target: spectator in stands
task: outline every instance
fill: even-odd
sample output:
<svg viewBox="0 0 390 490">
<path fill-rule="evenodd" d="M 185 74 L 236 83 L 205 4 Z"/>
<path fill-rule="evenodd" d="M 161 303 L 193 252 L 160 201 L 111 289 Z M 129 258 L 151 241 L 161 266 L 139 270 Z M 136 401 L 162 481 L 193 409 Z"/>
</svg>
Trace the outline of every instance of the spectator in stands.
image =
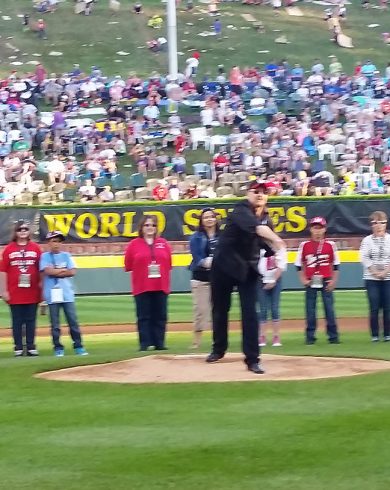
<svg viewBox="0 0 390 490">
<path fill-rule="evenodd" d="M 339 273 L 339 266 L 340 262 L 336 245 L 333 241 L 330 241 L 325 238 L 327 222 L 323 217 L 318 216 L 310 219 L 310 240 L 302 242 L 299 247 L 295 264 L 297 268 L 301 282 L 305 288 L 306 318 L 306 345 L 313 345 L 317 340 L 316 336 L 317 324 L 316 311 L 317 295 L 318 291 L 321 291 L 326 320 L 326 326 L 329 344 L 339 344 L 339 336 L 334 309 L 333 291 L 336 285 Z"/>
<path fill-rule="evenodd" d="M 388 217 L 383 211 L 376 211 L 369 216 L 372 233 L 364 238 L 360 247 L 360 252 L 361 262 L 363 266 L 363 277 L 369 303 L 370 315 L 370 324 L 371 338 L 372 342 L 378 342 L 380 338 L 379 315 L 382 310 L 383 316 L 383 340 L 387 342 L 390 341 L 390 235 L 386 232 Z"/>
<path fill-rule="evenodd" d="M 148 104 L 145 108 L 143 112 L 144 119 L 146 124 L 150 126 L 160 125 L 159 116 L 160 118 L 160 112 L 158 108 L 151 99 Z"/>
<path fill-rule="evenodd" d="M 195 350 L 200 347 L 201 343 L 202 332 L 209 328 L 211 313 L 210 273 L 210 271 L 215 250 L 218 241 L 219 227 L 217 215 L 212 208 L 204 208 L 201 212 L 199 218 L 199 225 L 197 229 L 190 239 L 190 249 L 192 256 L 192 261 L 190 265 L 190 269 L 192 274 L 191 284 L 194 314 L 194 333 L 192 346 Z"/>
<path fill-rule="evenodd" d="M 12 321 L 12 326 L 14 345 L 14 356 L 19 357 L 24 355 L 31 356 L 39 356 L 35 343 L 36 319 L 37 308 L 41 298 L 39 263 L 41 252 L 40 247 L 31 240 L 31 232 L 29 223 L 23 220 L 18 220 L 15 225 L 12 240 L 3 250 L 0 266 L 0 279 L 1 295 L 4 301 L 10 306 Z"/>
<path fill-rule="evenodd" d="M 100 202 L 110 202 L 114 201 L 114 195 L 112 191 L 110 186 L 105 186 L 102 192 L 99 193 L 98 196 Z"/>
<path fill-rule="evenodd" d="M 163 179 L 159 181 L 159 183 L 153 188 L 152 192 L 152 196 L 154 200 L 158 201 L 162 201 L 167 199 L 168 195 L 168 190 L 167 181 Z"/>
<path fill-rule="evenodd" d="M 84 356 L 88 354 L 83 345 L 75 305 L 75 297 L 72 280 L 76 272 L 76 266 L 70 254 L 62 250 L 62 243 L 65 239 L 63 234 L 58 231 L 48 232 L 46 238 L 48 245 L 48 251 L 43 253 L 40 259 L 40 270 L 43 275 L 43 296 L 49 308 L 51 331 L 55 357 L 64 357 L 64 346 L 61 342 L 60 310 L 63 310 L 69 328 L 69 332 L 73 342 L 73 346 L 75 354 Z"/>
<path fill-rule="evenodd" d="M 160 350 L 166 350 L 165 338 L 167 315 L 167 301 L 170 290 L 170 277 L 172 265 L 171 250 L 167 241 L 159 236 L 157 228 L 158 224 L 156 216 L 146 216 L 141 219 L 138 230 L 138 238 L 133 239 L 126 248 L 125 257 L 125 271 L 132 272 L 132 293 L 135 299 L 140 351 L 146 351 L 150 347 Z"/>
</svg>

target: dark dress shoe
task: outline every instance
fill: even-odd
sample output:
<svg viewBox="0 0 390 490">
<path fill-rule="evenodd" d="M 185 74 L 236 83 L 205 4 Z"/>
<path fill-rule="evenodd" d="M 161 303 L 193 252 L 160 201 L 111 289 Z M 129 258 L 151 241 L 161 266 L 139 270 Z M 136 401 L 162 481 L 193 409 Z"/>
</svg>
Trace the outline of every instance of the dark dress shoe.
<svg viewBox="0 0 390 490">
<path fill-rule="evenodd" d="M 256 374 L 263 374 L 265 373 L 264 369 L 262 369 L 261 365 L 257 363 L 252 363 L 247 365 L 248 370 Z"/>
<path fill-rule="evenodd" d="M 341 341 L 338 339 L 330 339 L 328 340 L 329 344 L 341 344 Z"/>
<path fill-rule="evenodd" d="M 168 347 L 164 346 L 161 346 L 157 347 L 156 345 L 155 350 L 161 351 L 168 350 Z"/>
<path fill-rule="evenodd" d="M 218 361 L 224 357 L 225 356 L 214 353 L 211 353 L 207 356 L 206 361 L 208 363 L 213 363 Z"/>
<path fill-rule="evenodd" d="M 307 339 L 305 342 L 306 345 L 314 345 L 316 342 L 316 340 L 312 339 Z"/>
</svg>

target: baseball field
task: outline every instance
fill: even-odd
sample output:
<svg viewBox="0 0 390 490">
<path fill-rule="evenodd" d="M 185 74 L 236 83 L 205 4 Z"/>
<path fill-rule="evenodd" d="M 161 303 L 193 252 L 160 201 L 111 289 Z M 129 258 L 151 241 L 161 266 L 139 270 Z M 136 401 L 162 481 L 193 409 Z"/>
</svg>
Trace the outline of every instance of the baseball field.
<svg viewBox="0 0 390 490">
<path fill-rule="evenodd" d="M 342 345 L 327 345 L 322 324 L 318 345 L 303 346 L 301 293 L 285 293 L 282 300 L 284 318 L 296 318 L 284 323 L 281 348 L 265 347 L 265 363 L 271 372 L 253 382 L 151 383 L 140 384 L 54 381 L 33 377 L 38 373 L 76 366 L 108 363 L 140 357 L 133 326 L 126 333 L 89 333 L 98 331 L 107 332 L 106 323 L 128 323 L 134 320 L 131 300 L 127 296 L 78 298 L 80 318 L 99 327 L 85 328 L 85 344 L 91 355 L 82 358 L 72 355 L 70 341 L 66 338 L 66 356 L 61 359 L 53 357 L 49 337 L 38 337 L 40 358 L 11 358 L 11 343 L 6 329 L 1 329 L 0 350 L 1 392 L 0 415 L 0 488 L 52 490 L 62 487 L 69 490 L 90 489 L 220 489 L 333 489 L 342 490 L 370 488 L 380 490 L 389 489 L 390 471 L 388 467 L 390 398 L 387 392 L 390 372 L 383 370 L 366 375 L 299 381 L 266 381 L 272 371 L 268 355 L 352 357 L 390 360 L 390 343 L 371 344 L 365 325 L 366 305 L 363 292 L 337 292 L 337 307 L 342 335 Z M 168 336 L 168 356 L 190 354 L 191 335 L 186 324 L 183 332 L 172 331 Z M 171 297 L 170 320 L 185 322 L 191 318 L 190 297 L 185 294 Z M 240 333 L 235 328 L 231 335 L 230 352 L 240 352 Z M 142 362 L 145 369 L 154 362 L 151 351 Z M 7 326 L 7 313 L 4 305 L 1 309 L 1 325 Z M 208 352 L 210 335 L 206 334 L 201 352 Z M 245 372 L 239 360 L 234 369 Z M 231 318 L 237 318 L 237 304 Z"/>
</svg>

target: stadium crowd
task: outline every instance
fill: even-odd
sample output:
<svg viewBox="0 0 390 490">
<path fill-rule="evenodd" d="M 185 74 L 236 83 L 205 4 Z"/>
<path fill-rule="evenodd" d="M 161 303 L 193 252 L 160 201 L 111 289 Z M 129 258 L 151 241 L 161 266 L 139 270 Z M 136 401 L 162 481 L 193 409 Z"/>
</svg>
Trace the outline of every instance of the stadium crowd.
<svg viewBox="0 0 390 490">
<path fill-rule="evenodd" d="M 356 64 L 353 74 L 346 74 L 340 62 L 334 56 L 327 67 L 316 59 L 308 71 L 298 64 L 291 66 L 287 60 L 269 62 L 263 67 L 232 67 L 228 73 L 220 64 L 214 79 L 208 76 L 200 80 L 197 72 L 201 55 L 195 51 L 186 62 L 186 71 L 175 79 L 155 73 L 144 79 L 131 72 L 127 78 L 105 76 L 97 66 L 85 75 L 78 64 L 63 75 L 48 74 L 42 64 L 37 65 L 34 73 L 19 75 L 16 71 L 0 82 L 0 204 L 29 203 L 38 195 L 38 203 L 59 199 L 103 201 L 138 199 L 174 200 L 200 197 L 211 198 L 245 194 L 247 182 L 258 178 L 266 181 L 270 195 L 319 195 L 365 193 L 389 193 L 390 187 L 390 62 L 382 74 L 371 60 Z M 133 173 L 129 181 L 117 168 L 130 163 Z M 195 152 L 199 145 L 203 145 L 209 154 Z M 190 166 L 198 154 L 201 161 Z"/>
</svg>

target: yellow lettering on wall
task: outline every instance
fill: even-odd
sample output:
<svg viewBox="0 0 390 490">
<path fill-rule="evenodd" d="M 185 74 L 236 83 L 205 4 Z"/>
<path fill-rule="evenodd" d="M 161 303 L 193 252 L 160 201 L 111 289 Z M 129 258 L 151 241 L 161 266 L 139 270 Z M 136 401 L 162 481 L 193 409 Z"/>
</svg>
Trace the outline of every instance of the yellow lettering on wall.
<svg viewBox="0 0 390 490">
<path fill-rule="evenodd" d="M 97 216 L 91 213 L 83 213 L 76 218 L 75 225 L 75 232 L 80 238 L 85 239 L 91 238 L 97 234 L 98 229 L 98 225 L 99 225 Z M 84 230 L 86 221 L 89 222 L 88 232 Z"/>
<path fill-rule="evenodd" d="M 44 217 L 47 223 L 48 231 L 60 231 L 64 236 L 68 236 L 72 223 L 72 222 L 76 215 L 74 214 L 57 214 L 59 215 L 51 214 L 45 214 Z"/>
<path fill-rule="evenodd" d="M 133 228 L 135 212 L 126 212 L 122 214 L 123 221 L 124 219 L 123 226 L 123 231 L 122 236 L 127 237 L 132 237 L 137 236 L 138 233 L 137 230 L 133 230 Z"/>
<path fill-rule="evenodd" d="M 193 234 L 195 229 L 199 226 L 199 218 L 201 211 L 201 209 L 190 209 L 186 211 L 185 210 L 183 217 L 183 223 L 184 223 L 182 228 L 183 232 L 183 235 L 191 235 Z"/>
<path fill-rule="evenodd" d="M 166 224 L 166 218 L 163 212 L 159 211 L 144 211 L 144 215 L 152 216 L 156 216 L 157 220 L 157 223 L 158 231 L 160 234 L 165 230 Z"/>
<path fill-rule="evenodd" d="M 280 233 L 283 231 L 284 227 L 284 222 L 280 219 L 285 216 L 285 212 L 284 208 L 281 206 L 279 207 L 275 207 L 269 208 L 269 215 L 274 225 L 274 230 L 276 233 Z"/>
<path fill-rule="evenodd" d="M 307 227 L 306 212 L 306 208 L 303 206 L 293 206 L 288 208 L 286 214 L 287 221 L 286 226 L 286 231 L 295 233 L 303 231 Z"/>
<path fill-rule="evenodd" d="M 100 237 L 115 237 L 119 236 L 118 226 L 121 220 L 121 214 L 112 212 L 108 212 L 106 213 L 100 213 L 100 231 L 98 235 Z"/>
</svg>

